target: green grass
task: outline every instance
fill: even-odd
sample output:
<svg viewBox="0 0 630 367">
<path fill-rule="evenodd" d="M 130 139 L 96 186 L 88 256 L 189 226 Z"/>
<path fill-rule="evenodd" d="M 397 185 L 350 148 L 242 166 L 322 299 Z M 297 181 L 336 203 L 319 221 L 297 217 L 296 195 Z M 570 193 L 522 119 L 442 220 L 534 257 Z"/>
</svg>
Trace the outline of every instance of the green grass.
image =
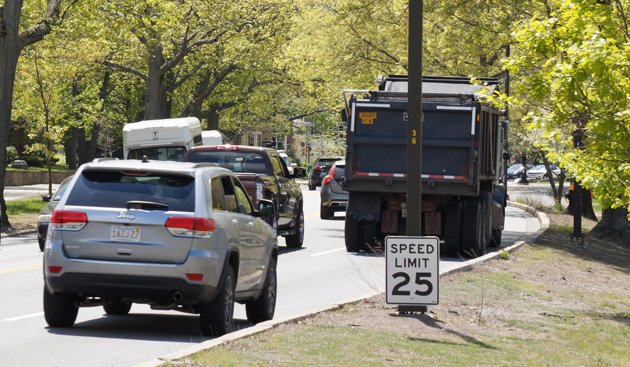
<svg viewBox="0 0 630 367">
<path fill-rule="evenodd" d="M 46 205 L 46 203 L 42 201 L 41 197 L 35 197 L 31 198 L 21 199 L 16 200 L 6 201 L 7 209 L 7 214 L 9 217 L 18 215 L 27 214 L 35 214 L 39 212 L 42 207 Z"/>
<path fill-rule="evenodd" d="M 328 316 L 327 322 L 309 321 L 281 326 L 263 333 L 231 342 L 166 364 L 170 366 L 276 366 L 422 366 L 627 366 L 630 359 L 630 298 L 628 292 L 614 287 L 594 289 L 576 283 L 577 279 L 568 274 L 553 271 L 554 265 L 577 270 L 575 275 L 586 275 L 578 269 L 593 269 L 593 279 L 603 270 L 602 277 L 592 280 L 603 284 L 608 279 L 629 279 L 627 270 L 604 267 L 586 253 L 570 254 L 557 245 L 547 246 L 536 244 L 518 252 L 499 264 L 510 264 L 503 269 L 491 267 L 483 271 L 460 274 L 452 281 L 443 283 L 440 288 L 441 303 L 448 303 L 447 310 L 437 311 L 434 317 L 409 317 L 408 322 L 425 328 L 409 336 L 391 327 L 385 330 L 371 327 L 370 318 L 357 325 L 346 323 L 334 324 Z M 346 318 L 350 312 L 362 312 L 359 304 L 340 308 L 331 314 Z M 557 225 L 550 230 L 555 236 L 562 236 L 567 229 Z M 425 332 L 429 318 L 436 328 L 431 333 Z M 452 310 L 457 310 L 457 319 L 448 319 Z M 563 286 L 553 287 L 557 281 L 566 281 Z M 628 256 L 624 249 L 616 256 Z"/>
</svg>

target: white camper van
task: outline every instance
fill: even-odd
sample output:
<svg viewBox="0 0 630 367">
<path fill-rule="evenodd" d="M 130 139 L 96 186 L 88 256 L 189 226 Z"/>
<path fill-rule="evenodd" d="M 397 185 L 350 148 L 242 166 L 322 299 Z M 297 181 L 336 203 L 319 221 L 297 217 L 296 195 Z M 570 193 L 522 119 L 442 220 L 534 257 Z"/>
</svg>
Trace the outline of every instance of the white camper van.
<svg viewBox="0 0 630 367">
<path fill-rule="evenodd" d="M 202 131 L 202 141 L 204 146 L 208 146 L 221 145 L 223 144 L 223 138 L 221 134 L 218 130 L 209 130 L 205 131 Z"/>
<path fill-rule="evenodd" d="M 148 120 L 126 124 L 123 129 L 123 146 L 125 159 L 142 159 L 145 155 L 148 159 L 157 160 L 165 160 L 180 161 L 188 149 L 202 144 L 201 128 L 200 121 L 194 117 L 186 117 L 184 118 L 178 118 L 154 120 Z"/>
</svg>

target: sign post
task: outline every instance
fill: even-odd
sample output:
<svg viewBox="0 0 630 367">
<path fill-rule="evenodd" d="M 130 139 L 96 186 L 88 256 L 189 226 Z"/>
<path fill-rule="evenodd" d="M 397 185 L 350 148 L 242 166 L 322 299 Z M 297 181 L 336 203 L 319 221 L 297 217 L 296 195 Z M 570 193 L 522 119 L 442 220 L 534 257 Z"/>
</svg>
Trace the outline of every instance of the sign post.
<svg viewBox="0 0 630 367">
<path fill-rule="evenodd" d="M 427 305 L 435 305 L 439 303 L 439 237 L 388 236 L 385 241 L 386 253 L 386 303 L 391 304 L 399 304 L 399 312 L 409 312 L 418 311 L 418 306 L 425 306 L 425 310 L 419 310 L 425 313 Z"/>
</svg>

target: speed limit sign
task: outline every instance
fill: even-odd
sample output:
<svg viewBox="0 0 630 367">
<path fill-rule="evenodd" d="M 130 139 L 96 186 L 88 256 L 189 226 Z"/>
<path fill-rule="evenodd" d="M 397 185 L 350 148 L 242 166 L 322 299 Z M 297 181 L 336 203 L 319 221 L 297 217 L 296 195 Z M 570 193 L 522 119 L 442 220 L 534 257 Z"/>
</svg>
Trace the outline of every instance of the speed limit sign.
<svg viewBox="0 0 630 367">
<path fill-rule="evenodd" d="M 385 240 L 386 248 L 386 300 L 387 304 L 411 305 L 435 305 L 439 303 L 439 237 L 388 236 Z"/>
</svg>

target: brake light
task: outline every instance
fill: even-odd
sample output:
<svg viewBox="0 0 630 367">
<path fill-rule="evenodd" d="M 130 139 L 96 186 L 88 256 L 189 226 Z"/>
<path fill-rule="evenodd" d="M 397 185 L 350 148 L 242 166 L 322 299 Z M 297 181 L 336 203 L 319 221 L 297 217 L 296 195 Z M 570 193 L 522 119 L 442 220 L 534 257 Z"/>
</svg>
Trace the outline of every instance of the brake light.
<svg viewBox="0 0 630 367">
<path fill-rule="evenodd" d="M 316 171 L 320 171 L 322 167 L 318 165 L 317 165 L 312 168 Z"/>
<path fill-rule="evenodd" d="M 63 268 L 61 266 L 57 266 L 51 265 L 48 268 L 49 272 L 52 273 L 59 273 L 61 272 Z"/>
<path fill-rule="evenodd" d="M 54 210 L 51 219 L 51 225 L 53 229 L 61 230 L 78 231 L 82 229 L 86 225 L 88 221 L 87 214 L 83 212 L 62 210 Z"/>
<path fill-rule="evenodd" d="M 193 281 L 202 281 L 204 276 L 203 274 L 197 273 L 186 273 L 186 276 L 188 280 Z"/>
<path fill-rule="evenodd" d="M 124 171 L 121 172 L 124 174 L 130 176 L 144 176 L 148 175 L 148 172 L 144 171 L 128 170 Z"/>
<path fill-rule="evenodd" d="M 166 229 L 174 236 L 183 237 L 206 238 L 210 237 L 215 228 L 215 223 L 212 219 L 191 217 L 169 217 L 165 224 Z"/>
<path fill-rule="evenodd" d="M 335 170 L 335 166 L 333 166 L 329 172 L 329 174 L 325 177 L 324 178 L 322 182 L 323 185 L 328 185 L 333 179 L 334 172 Z"/>
</svg>

